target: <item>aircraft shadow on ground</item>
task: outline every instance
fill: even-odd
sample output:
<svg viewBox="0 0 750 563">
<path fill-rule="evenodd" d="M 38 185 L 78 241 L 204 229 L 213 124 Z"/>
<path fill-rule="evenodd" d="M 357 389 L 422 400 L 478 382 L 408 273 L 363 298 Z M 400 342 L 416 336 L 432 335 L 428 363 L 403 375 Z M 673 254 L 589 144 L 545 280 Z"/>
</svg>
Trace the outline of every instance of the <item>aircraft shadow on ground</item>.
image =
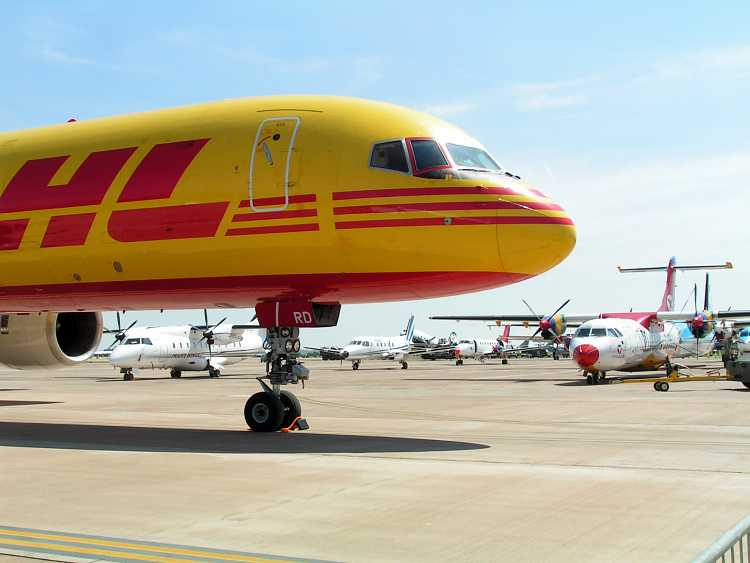
<svg viewBox="0 0 750 563">
<path fill-rule="evenodd" d="M 58 404 L 62 403 L 59 401 L 45 401 L 23 400 L 0 400 L 0 407 L 11 406 L 24 406 L 39 405 Z"/>
<path fill-rule="evenodd" d="M 280 454 L 340 453 L 344 454 L 363 453 L 394 453 L 454 451 L 484 449 L 490 447 L 483 444 L 455 441 L 377 436 L 301 433 L 276 433 L 268 434 L 239 431 L 92 425 L 7 422 L 0 422 L 0 446 L 110 451 L 246 454 L 255 453 Z"/>
<path fill-rule="evenodd" d="M 260 375 L 242 374 L 223 374 L 218 378 L 213 378 L 208 375 L 203 375 L 202 372 L 192 372 L 196 375 L 183 373 L 182 378 L 172 378 L 168 375 L 164 376 L 151 376 L 147 375 L 141 376 L 136 375 L 133 381 L 125 382 L 129 384 L 137 382 L 160 381 L 173 379 L 176 381 L 187 381 L 223 379 L 255 379 Z M 90 378 L 98 383 L 119 382 L 124 382 L 122 375 L 110 377 L 104 377 L 98 376 Z"/>
</svg>

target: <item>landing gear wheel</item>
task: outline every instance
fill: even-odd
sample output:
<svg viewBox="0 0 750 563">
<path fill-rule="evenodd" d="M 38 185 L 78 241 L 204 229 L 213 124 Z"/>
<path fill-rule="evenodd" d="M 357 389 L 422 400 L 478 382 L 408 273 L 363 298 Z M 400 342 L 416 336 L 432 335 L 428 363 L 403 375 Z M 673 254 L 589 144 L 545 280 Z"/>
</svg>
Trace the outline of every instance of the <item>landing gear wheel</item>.
<svg viewBox="0 0 750 563">
<path fill-rule="evenodd" d="M 598 373 L 594 373 L 596 374 L 592 374 L 592 382 L 595 386 L 596 385 L 600 383 L 600 377 Z"/>
<path fill-rule="evenodd" d="M 461 359 L 457 359 L 455 363 L 457 366 L 463 365 L 464 361 Z"/>
<path fill-rule="evenodd" d="M 353 362 L 352 365 L 352 369 L 354 370 L 358 370 L 359 368 L 359 362 Z"/>
<path fill-rule="evenodd" d="M 593 383 L 593 378 L 591 374 L 589 374 L 586 376 L 586 380 L 588 385 L 592 385 Z"/>
<path fill-rule="evenodd" d="M 274 394 L 263 391 L 251 396 L 246 403 L 244 410 L 244 415 L 247 425 L 255 432 L 274 432 L 281 428 L 285 412 L 285 408 L 281 399 Z"/>
<path fill-rule="evenodd" d="M 170 369 L 170 377 L 173 378 L 181 378 L 181 371 L 176 369 L 172 369 L 171 371 Z"/>
<path fill-rule="evenodd" d="M 123 380 L 126 381 L 133 381 L 134 379 L 134 375 L 132 371 L 128 370 L 123 373 Z"/>
<path fill-rule="evenodd" d="M 220 370 L 217 369 L 212 367 L 208 368 L 209 377 L 214 378 L 216 378 L 220 376 Z"/>
<path fill-rule="evenodd" d="M 286 390 L 282 390 L 279 397 L 285 410 L 282 419 L 281 428 L 288 428 L 297 418 L 301 416 L 302 410 L 301 405 L 297 397 L 292 393 Z"/>
<path fill-rule="evenodd" d="M 660 391 L 660 382 L 655 382 L 653 385 L 655 391 Z"/>
<path fill-rule="evenodd" d="M 405 370 L 408 369 L 408 363 L 406 361 L 402 361 L 404 362 L 401 362 L 401 369 Z"/>
<path fill-rule="evenodd" d="M 669 389 L 669 384 L 666 382 L 661 382 L 660 384 L 660 388 L 659 390 L 663 392 L 667 392 Z"/>
<path fill-rule="evenodd" d="M 505 358 L 504 357 L 501 361 L 502 366 L 503 365 L 507 365 L 508 364 L 508 360 Z"/>
</svg>

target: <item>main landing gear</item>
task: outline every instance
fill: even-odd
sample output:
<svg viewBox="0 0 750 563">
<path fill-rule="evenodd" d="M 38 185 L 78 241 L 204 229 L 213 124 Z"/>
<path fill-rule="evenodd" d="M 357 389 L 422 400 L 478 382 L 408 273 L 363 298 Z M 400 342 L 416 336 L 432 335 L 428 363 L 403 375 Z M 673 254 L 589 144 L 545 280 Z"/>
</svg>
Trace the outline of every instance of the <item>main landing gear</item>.
<svg viewBox="0 0 750 563">
<path fill-rule="evenodd" d="M 360 361 L 356 361 L 352 362 L 352 370 L 358 370 L 360 366 Z"/>
<path fill-rule="evenodd" d="M 405 370 L 408 369 L 408 362 L 404 361 L 402 361 L 400 362 L 401 366 L 401 369 Z"/>
<path fill-rule="evenodd" d="M 591 385 L 593 384 L 595 385 L 600 383 L 604 383 L 606 376 L 606 372 L 596 372 L 587 374 L 587 384 Z"/>
<path fill-rule="evenodd" d="M 210 379 L 211 378 L 219 378 L 221 373 L 220 370 L 209 365 L 207 369 L 209 374 Z"/>
<path fill-rule="evenodd" d="M 296 384 L 309 378 L 309 370 L 296 360 L 296 354 L 300 351 L 299 329 L 291 327 L 273 327 L 268 329 L 264 347 L 267 351 L 266 360 L 266 376 L 257 378 L 264 391 L 253 394 L 247 401 L 244 410 L 245 421 L 254 432 L 273 432 L 296 425 L 300 429 L 308 429 L 306 421 L 301 419 L 302 409 L 299 401 L 291 392 L 281 389 L 281 385 Z"/>
<path fill-rule="evenodd" d="M 181 371 L 176 369 L 171 369 L 170 372 L 170 377 L 174 379 L 181 378 Z"/>
<path fill-rule="evenodd" d="M 132 368 L 121 368 L 121 372 L 123 376 L 123 380 L 126 381 L 133 381 L 134 379 L 134 374 Z"/>
</svg>

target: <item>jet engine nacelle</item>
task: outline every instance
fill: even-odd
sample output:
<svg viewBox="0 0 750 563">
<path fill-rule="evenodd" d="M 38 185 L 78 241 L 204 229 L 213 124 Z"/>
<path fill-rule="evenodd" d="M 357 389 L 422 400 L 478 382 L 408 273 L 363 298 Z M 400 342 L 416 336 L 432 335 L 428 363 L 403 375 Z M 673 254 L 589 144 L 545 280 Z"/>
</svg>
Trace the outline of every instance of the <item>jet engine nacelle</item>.
<svg viewBox="0 0 750 563">
<path fill-rule="evenodd" d="M 60 367 L 77 364 L 88 359 L 98 347 L 102 336 L 103 324 L 101 312 L 64 312 L 60 313 L 0 314 L 0 363 L 16 369 L 27 369 L 43 367 Z"/>
</svg>

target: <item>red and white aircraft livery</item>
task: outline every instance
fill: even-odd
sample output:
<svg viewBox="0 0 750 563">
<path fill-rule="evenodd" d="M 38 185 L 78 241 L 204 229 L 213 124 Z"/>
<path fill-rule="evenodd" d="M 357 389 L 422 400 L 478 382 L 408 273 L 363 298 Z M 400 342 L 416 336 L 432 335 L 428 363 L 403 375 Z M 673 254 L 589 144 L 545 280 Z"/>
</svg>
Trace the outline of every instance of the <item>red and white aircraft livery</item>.
<svg viewBox="0 0 750 563">
<path fill-rule="evenodd" d="M 669 359 L 705 354 L 711 351 L 715 339 L 714 322 L 719 319 L 750 317 L 750 311 L 710 311 L 708 295 L 708 280 L 703 310 L 686 313 L 673 312 L 677 270 L 695 270 L 728 269 L 733 267 L 730 262 L 718 265 L 678 266 L 673 256 L 666 267 L 632 268 L 618 268 L 621 273 L 666 271 L 667 275 L 665 290 L 658 310 L 642 312 L 621 312 L 575 315 L 561 315 L 560 310 L 567 302 L 554 313 L 543 317 L 524 315 L 464 316 L 438 316 L 430 319 L 523 322 L 539 321 L 537 332 L 550 341 L 559 339 L 568 327 L 580 324 L 574 335 L 570 344 L 574 360 L 582 369 L 589 383 L 597 383 L 606 376 L 606 371 L 639 371 L 656 369 L 668 363 Z"/>
</svg>

